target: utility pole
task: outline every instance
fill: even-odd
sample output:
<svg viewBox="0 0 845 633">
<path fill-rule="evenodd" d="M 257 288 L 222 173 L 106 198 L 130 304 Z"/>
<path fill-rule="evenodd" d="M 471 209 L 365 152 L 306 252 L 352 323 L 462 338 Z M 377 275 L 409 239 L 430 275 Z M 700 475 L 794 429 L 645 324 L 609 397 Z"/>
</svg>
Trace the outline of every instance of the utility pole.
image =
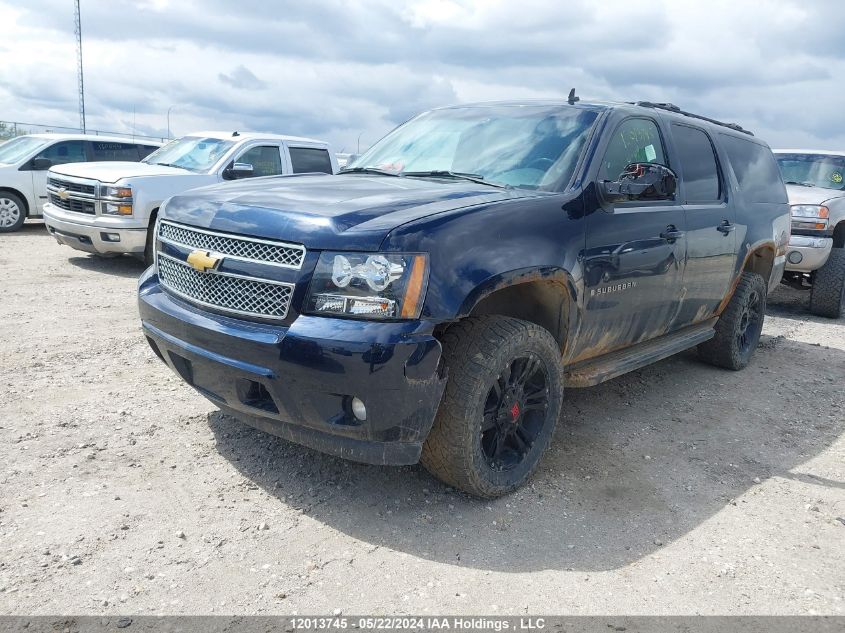
<svg viewBox="0 0 845 633">
<path fill-rule="evenodd" d="M 79 110 L 80 129 L 84 134 L 86 131 L 85 103 L 84 96 L 83 63 L 82 60 L 82 38 L 80 8 L 80 0 L 74 0 L 74 27 L 76 39 L 77 66 L 78 86 Z"/>
</svg>

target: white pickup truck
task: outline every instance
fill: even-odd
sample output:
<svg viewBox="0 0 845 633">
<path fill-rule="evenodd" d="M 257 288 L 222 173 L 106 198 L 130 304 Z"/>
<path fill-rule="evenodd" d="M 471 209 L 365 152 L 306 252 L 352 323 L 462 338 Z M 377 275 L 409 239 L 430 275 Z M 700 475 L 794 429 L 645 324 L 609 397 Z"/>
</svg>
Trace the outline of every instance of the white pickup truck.
<svg viewBox="0 0 845 633">
<path fill-rule="evenodd" d="M 149 140 L 142 141 L 128 137 L 75 134 L 44 133 L 19 136 L 0 145 L 0 233 L 19 230 L 26 219 L 41 216 L 41 207 L 47 199 L 46 181 L 48 169 L 57 164 L 93 161 L 138 161 L 160 147 L 161 143 Z"/>
<path fill-rule="evenodd" d="M 164 200 L 187 190 L 224 181 L 253 177 L 317 172 L 337 173 L 337 160 L 327 143 L 318 140 L 269 134 L 228 132 L 198 132 L 169 143 L 138 163 L 98 163 L 60 166 L 50 170 L 47 185 L 49 200 L 42 210 L 48 230 L 59 242 L 78 250 L 101 255 L 130 254 L 151 261 L 152 252 L 151 241 L 156 213 Z"/>
</svg>

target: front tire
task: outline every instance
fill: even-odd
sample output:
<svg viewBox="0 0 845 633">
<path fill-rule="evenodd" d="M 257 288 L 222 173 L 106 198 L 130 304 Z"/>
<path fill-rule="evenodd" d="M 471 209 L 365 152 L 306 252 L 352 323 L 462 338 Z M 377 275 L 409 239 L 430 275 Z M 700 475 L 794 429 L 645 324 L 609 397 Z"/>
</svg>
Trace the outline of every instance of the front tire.
<svg viewBox="0 0 845 633">
<path fill-rule="evenodd" d="M 23 225 L 27 215 L 25 204 L 21 198 L 15 194 L 8 192 L 0 192 L 0 233 L 11 232 L 19 230 Z"/>
<path fill-rule="evenodd" d="M 560 349 L 548 331 L 535 324 L 503 316 L 485 316 L 466 319 L 448 329 L 443 338 L 443 353 L 448 372 L 448 384 L 432 429 L 423 447 L 421 462 L 430 473 L 451 486 L 477 496 L 489 498 L 501 496 L 521 486 L 536 468 L 551 438 L 561 409 L 563 394 L 563 376 Z"/>
<path fill-rule="evenodd" d="M 719 318 L 715 327 L 716 335 L 711 339 L 697 347 L 699 355 L 705 362 L 728 369 L 739 370 L 747 366 L 758 344 L 763 324 L 765 314 L 767 291 L 766 281 L 758 273 L 744 272 L 728 305 Z"/>
<path fill-rule="evenodd" d="M 816 271 L 813 280 L 810 301 L 810 311 L 816 315 L 831 318 L 839 318 L 842 314 L 845 301 L 845 248 L 833 248 L 825 265 Z"/>
</svg>

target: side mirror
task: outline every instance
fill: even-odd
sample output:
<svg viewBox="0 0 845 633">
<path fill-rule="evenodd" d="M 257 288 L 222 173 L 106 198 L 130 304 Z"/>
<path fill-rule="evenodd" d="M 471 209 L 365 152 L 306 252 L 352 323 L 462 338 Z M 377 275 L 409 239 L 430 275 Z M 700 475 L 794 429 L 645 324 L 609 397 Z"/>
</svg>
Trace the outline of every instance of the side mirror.
<svg viewBox="0 0 845 633">
<path fill-rule="evenodd" d="M 674 199 L 677 186 L 677 175 L 670 169 L 662 165 L 651 163 L 633 163 L 628 165 L 616 181 L 600 181 L 599 186 L 602 196 L 607 202 L 652 201 L 670 200 Z"/>
<path fill-rule="evenodd" d="M 53 165 L 53 161 L 51 159 L 44 157 L 37 157 L 31 160 L 31 166 L 32 170 L 38 171 L 42 171 L 50 169 Z"/>
<path fill-rule="evenodd" d="M 223 175 L 224 179 L 232 180 L 251 177 L 254 172 L 254 168 L 252 164 L 244 163 L 239 163 L 235 162 L 224 170 Z"/>
</svg>

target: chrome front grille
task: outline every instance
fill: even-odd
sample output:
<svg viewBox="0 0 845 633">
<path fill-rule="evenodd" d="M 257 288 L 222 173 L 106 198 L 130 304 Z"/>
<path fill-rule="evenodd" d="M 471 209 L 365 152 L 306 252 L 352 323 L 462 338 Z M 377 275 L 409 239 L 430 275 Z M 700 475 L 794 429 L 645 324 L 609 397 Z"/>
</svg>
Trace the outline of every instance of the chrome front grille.
<svg viewBox="0 0 845 633">
<path fill-rule="evenodd" d="M 188 300 L 211 308 L 242 315 L 271 319 L 284 319 L 287 314 L 294 288 L 293 284 L 258 279 L 214 271 L 202 273 L 180 260 L 160 252 L 157 257 L 159 281 L 165 289 Z"/>
<path fill-rule="evenodd" d="M 57 189 L 63 188 L 70 192 L 74 192 L 94 196 L 96 191 L 95 185 L 91 185 L 57 179 L 50 177 L 47 182 L 48 185 Z"/>
<path fill-rule="evenodd" d="M 305 248 L 300 245 L 237 236 L 194 228 L 161 220 L 159 227 L 158 240 L 189 248 L 206 250 L 229 257 L 290 268 L 301 268 L 305 255 Z"/>
<path fill-rule="evenodd" d="M 74 198 L 63 199 L 54 193 L 50 192 L 49 195 L 50 202 L 54 205 L 62 209 L 74 212 L 95 215 L 95 204 L 93 201 Z"/>
</svg>

